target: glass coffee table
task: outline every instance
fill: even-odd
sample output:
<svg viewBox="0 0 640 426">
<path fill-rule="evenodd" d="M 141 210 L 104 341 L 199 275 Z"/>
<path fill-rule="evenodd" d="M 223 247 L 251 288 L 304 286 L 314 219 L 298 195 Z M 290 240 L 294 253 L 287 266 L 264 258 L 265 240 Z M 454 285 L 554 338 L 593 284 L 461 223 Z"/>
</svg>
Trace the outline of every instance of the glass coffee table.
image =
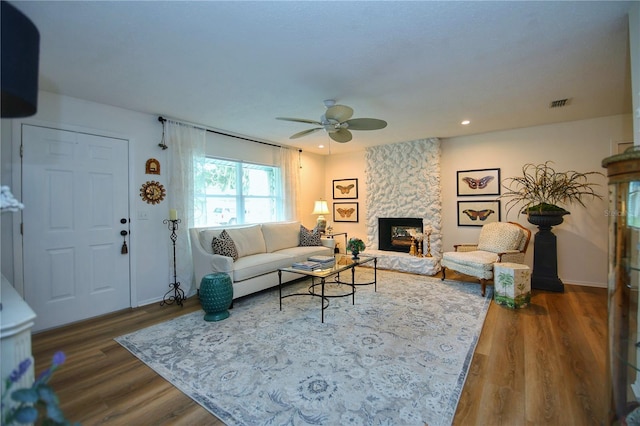
<svg viewBox="0 0 640 426">
<path fill-rule="evenodd" d="M 312 296 L 321 298 L 321 322 L 324 323 L 324 311 L 329 305 L 329 298 L 352 296 L 352 304 L 355 304 L 355 292 L 357 286 L 370 285 L 374 285 L 374 291 L 377 291 L 377 258 L 373 256 L 360 255 L 358 259 L 352 259 L 351 255 L 339 254 L 335 254 L 335 264 L 329 267 L 311 270 L 291 267 L 282 268 L 278 269 L 279 283 L 279 288 L 280 310 L 282 310 L 282 299 L 295 296 Z M 311 282 L 306 293 L 294 293 L 283 295 L 282 290 L 283 286 L 282 281 L 282 273 L 284 272 L 299 274 L 304 276 L 311 277 Z M 373 262 L 374 276 L 373 281 L 360 283 L 355 283 L 355 267 L 364 264 Z M 332 282 L 348 286 L 349 290 L 342 293 L 334 294 L 325 294 L 325 285 L 331 282 L 326 280 L 331 277 L 334 278 Z M 340 273 L 351 270 L 351 281 L 341 281 Z M 319 293 L 316 291 L 319 286 Z"/>
</svg>

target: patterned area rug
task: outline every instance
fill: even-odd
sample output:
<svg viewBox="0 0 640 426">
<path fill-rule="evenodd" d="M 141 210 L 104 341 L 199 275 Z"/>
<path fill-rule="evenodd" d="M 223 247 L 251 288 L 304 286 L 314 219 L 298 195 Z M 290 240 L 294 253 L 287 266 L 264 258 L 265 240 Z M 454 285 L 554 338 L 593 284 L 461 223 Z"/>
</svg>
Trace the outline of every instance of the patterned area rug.
<svg viewBox="0 0 640 426">
<path fill-rule="evenodd" d="M 331 299 L 325 314 L 325 323 L 320 323 L 320 298 L 306 296 L 283 299 L 283 310 L 279 311 L 277 288 L 236 301 L 229 318 L 218 322 L 204 322 L 204 312 L 195 312 L 115 339 L 159 374 L 228 425 L 368 425 L 427 424 L 431 426 L 451 424 L 474 350 L 491 300 L 491 290 L 482 298 L 477 285 L 389 271 L 378 271 L 378 292 L 371 286 L 357 287 L 354 306 L 349 297 Z M 306 291 L 309 281 L 288 284 L 283 293 Z M 360 268 L 355 281 L 366 282 L 372 279 L 372 269 Z M 332 284 L 332 291 L 343 291 L 343 286 Z"/>
</svg>

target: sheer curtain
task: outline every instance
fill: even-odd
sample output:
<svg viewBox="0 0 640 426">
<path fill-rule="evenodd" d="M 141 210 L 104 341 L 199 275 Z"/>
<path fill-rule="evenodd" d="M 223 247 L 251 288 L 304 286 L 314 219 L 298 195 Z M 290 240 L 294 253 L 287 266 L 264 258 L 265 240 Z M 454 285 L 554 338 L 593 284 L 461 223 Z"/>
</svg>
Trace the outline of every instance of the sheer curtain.
<svg viewBox="0 0 640 426">
<path fill-rule="evenodd" d="M 168 200 L 170 204 L 169 208 L 175 208 L 181 221 L 178 226 L 176 245 L 176 269 L 177 281 L 181 283 L 181 287 L 187 297 L 192 295 L 195 291 L 191 250 L 189 242 L 188 229 L 195 226 L 194 202 L 196 193 L 202 193 L 204 189 L 204 181 L 200 178 L 203 174 L 195 172 L 203 169 L 205 157 L 206 130 L 189 125 L 168 120 L 165 122 L 166 128 L 166 143 L 169 149 L 168 161 L 169 165 L 169 171 Z M 173 282 L 173 247 L 170 246 L 169 254 L 170 274 L 170 282 Z"/>
<path fill-rule="evenodd" d="M 300 217 L 298 205 L 297 201 L 299 192 L 300 182 L 300 151 L 288 148 L 280 147 L 280 165 L 282 177 L 283 197 L 283 220 L 296 220 Z"/>
</svg>

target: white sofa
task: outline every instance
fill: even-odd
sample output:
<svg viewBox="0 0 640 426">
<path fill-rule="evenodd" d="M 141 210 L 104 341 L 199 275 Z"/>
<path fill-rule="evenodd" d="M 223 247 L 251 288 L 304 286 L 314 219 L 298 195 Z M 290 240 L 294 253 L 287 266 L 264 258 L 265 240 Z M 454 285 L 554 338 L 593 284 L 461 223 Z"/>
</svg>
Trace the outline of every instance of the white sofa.
<svg viewBox="0 0 640 426">
<path fill-rule="evenodd" d="M 215 272 L 227 273 L 232 278 L 234 299 L 271 287 L 278 285 L 278 269 L 291 266 L 294 262 L 307 260 L 310 255 L 333 255 L 335 243 L 333 239 L 322 237 L 320 246 L 300 246 L 300 222 L 274 222 L 249 225 L 230 225 L 210 227 L 190 228 L 189 234 L 193 260 L 195 282 L 199 291 L 201 279 L 206 275 Z M 231 257 L 214 254 L 211 244 L 214 236 L 218 237 L 224 229 L 231 238 L 238 253 L 237 261 Z M 298 274 L 284 272 L 281 280 L 285 282 L 302 277 Z"/>
</svg>

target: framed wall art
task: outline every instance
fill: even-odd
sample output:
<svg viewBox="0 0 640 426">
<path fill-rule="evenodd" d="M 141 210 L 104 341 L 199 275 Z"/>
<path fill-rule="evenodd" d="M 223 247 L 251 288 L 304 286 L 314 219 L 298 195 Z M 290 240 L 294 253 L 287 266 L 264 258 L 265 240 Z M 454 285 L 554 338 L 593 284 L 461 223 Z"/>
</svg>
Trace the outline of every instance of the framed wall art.
<svg viewBox="0 0 640 426">
<path fill-rule="evenodd" d="M 457 201 L 458 217 L 458 226 L 482 226 L 488 223 L 496 222 L 500 222 L 501 211 L 500 200 L 491 200 L 477 201 Z"/>
<path fill-rule="evenodd" d="M 457 172 L 457 196 L 477 196 L 500 195 L 500 168 L 496 169 L 489 169 L 467 170 Z"/>
<path fill-rule="evenodd" d="M 333 199 L 358 199 L 358 179 L 352 178 L 354 179 L 347 179 L 333 180 Z"/>
<path fill-rule="evenodd" d="M 359 222 L 358 202 L 345 202 L 343 203 L 333 203 L 333 222 Z"/>
</svg>

